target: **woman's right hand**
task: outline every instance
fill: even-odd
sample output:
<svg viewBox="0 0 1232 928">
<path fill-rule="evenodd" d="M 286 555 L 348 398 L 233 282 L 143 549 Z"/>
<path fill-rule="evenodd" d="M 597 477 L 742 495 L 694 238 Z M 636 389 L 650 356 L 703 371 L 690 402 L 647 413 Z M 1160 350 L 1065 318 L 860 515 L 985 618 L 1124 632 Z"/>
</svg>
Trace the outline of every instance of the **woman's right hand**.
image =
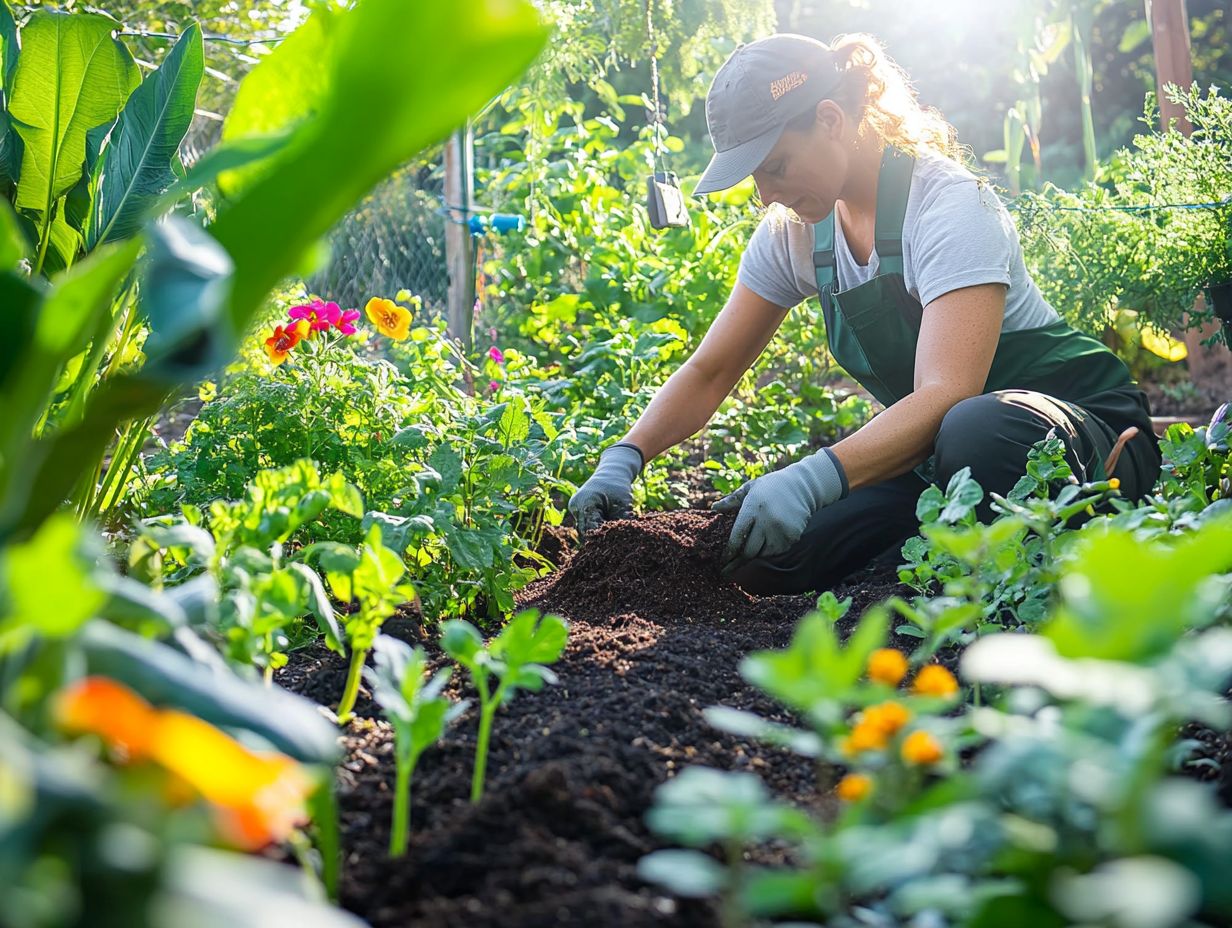
<svg viewBox="0 0 1232 928">
<path fill-rule="evenodd" d="M 590 478 L 586 480 L 569 501 L 568 508 L 574 517 L 579 535 L 583 536 L 609 519 L 628 518 L 632 513 L 632 483 L 643 467 L 642 453 L 632 444 L 620 443 L 605 450 L 600 456 L 600 461 Z"/>
</svg>

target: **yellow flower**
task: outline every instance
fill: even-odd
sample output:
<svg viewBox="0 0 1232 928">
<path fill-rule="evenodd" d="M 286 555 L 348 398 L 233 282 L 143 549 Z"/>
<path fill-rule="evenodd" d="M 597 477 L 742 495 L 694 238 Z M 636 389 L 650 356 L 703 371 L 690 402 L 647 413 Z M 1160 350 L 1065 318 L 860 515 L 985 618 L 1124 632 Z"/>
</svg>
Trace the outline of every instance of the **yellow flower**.
<svg viewBox="0 0 1232 928">
<path fill-rule="evenodd" d="M 891 701 L 869 707 L 861 714 L 860 725 L 869 727 L 879 732 L 887 738 L 891 737 L 904 727 L 911 717 L 911 712 L 899 703 Z"/>
<path fill-rule="evenodd" d="M 904 740 L 901 751 L 903 759 L 909 763 L 917 765 L 931 765 L 942 759 L 944 752 L 939 742 L 930 733 L 923 731 L 914 731 Z"/>
<path fill-rule="evenodd" d="M 882 648 L 873 652 L 868 661 L 868 675 L 871 680 L 891 686 L 897 686 L 906 675 L 908 668 L 907 660 L 904 654 L 896 649 Z"/>
<path fill-rule="evenodd" d="M 851 802 L 855 802 L 863 799 L 870 795 L 873 789 L 873 780 L 866 774 L 852 773 L 843 777 L 836 786 L 836 794 L 840 800 Z"/>
<path fill-rule="evenodd" d="M 845 756 L 854 756 L 866 751 L 881 750 L 886 746 L 887 738 L 885 734 L 875 726 L 860 723 L 853 727 L 852 731 L 840 744 L 840 749 Z"/>
<path fill-rule="evenodd" d="M 1109 480 L 1109 488 L 1113 490 L 1119 490 L 1121 483 L 1119 478 L 1114 477 Z"/>
<path fill-rule="evenodd" d="M 366 303 L 365 312 L 369 319 L 383 335 L 398 341 L 408 338 L 412 315 L 409 310 L 388 299 L 373 297 Z"/>
<path fill-rule="evenodd" d="M 946 697 L 954 695 L 958 690 L 958 684 L 953 674 L 939 664 L 931 664 L 922 668 L 917 674 L 912 688 L 916 694 L 929 696 Z"/>
</svg>

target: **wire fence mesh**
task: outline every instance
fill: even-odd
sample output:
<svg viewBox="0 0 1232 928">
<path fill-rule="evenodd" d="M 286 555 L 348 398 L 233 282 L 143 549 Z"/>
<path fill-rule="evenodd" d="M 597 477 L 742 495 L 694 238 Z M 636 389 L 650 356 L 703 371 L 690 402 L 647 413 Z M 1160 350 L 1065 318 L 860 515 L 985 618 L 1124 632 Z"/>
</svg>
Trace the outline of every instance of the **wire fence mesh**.
<svg viewBox="0 0 1232 928">
<path fill-rule="evenodd" d="M 306 280 L 310 290 L 346 306 L 361 307 L 373 295 L 392 297 L 403 288 L 420 297 L 429 316 L 445 312 L 448 284 L 445 245 L 446 219 L 442 212 L 443 177 L 439 151 L 429 157 L 404 168 L 379 186 L 332 230 L 328 239 L 330 254 L 326 265 Z"/>
</svg>

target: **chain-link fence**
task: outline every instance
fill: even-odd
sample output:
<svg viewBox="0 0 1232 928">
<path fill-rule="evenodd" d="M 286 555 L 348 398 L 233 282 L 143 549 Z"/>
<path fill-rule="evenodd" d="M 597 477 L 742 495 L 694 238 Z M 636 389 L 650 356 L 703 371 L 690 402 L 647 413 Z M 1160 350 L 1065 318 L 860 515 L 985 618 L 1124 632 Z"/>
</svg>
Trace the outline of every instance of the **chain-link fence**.
<svg viewBox="0 0 1232 928">
<path fill-rule="evenodd" d="M 445 249 L 446 220 L 442 210 L 443 179 L 439 151 L 399 171 L 377 188 L 329 234 L 330 257 L 326 266 L 306 281 L 310 290 L 348 307 L 361 307 L 373 295 L 392 297 L 403 288 L 422 298 L 425 310 L 434 315 L 445 311 L 448 283 Z"/>
</svg>

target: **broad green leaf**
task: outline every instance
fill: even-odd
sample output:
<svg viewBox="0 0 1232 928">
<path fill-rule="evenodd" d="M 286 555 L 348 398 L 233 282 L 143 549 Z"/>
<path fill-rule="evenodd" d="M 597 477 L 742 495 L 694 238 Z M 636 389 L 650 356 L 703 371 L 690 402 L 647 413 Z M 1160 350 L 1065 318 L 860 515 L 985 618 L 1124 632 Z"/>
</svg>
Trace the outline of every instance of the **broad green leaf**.
<svg viewBox="0 0 1232 928">
<path fill-rule="evenodd" d="M 324 90 L 312 113 L 305 115 L 294 138 L 242 198 L 221 212 L 211 229 L 237 261 L 237 275 L 231 299 L 232 323 L 241 330 L 272 286 L 294 270 L 303 254 L 362 196 L 408 158 L 444 136 L 520 74 L 542 47 L 547 34 L 533 5 L 522 0 L 476 0 L 467 4 L 407 3 L 403 0 L 362 0 L 343 13 L 315 12 L 304 28 L 325 30 L 329 37 L 327 53 L 300 66 L 319 69 Z M 244 81 L 265 82 L 258 72 L 286 67 L 295 47 L 288 39 Z M 232 129 L 232 138 L 248 133 Z"/>
<path fill-rule="evenodd" d="M 0 400 L 6 414 L 0 420 L 0 502 L 4 499 L 14 475 L 5 462 L 16 462 L 18 449 L 27 441 L 44 409 L 62 366 L 85 347 L 101 316 L 110 310 L 115 293 L 136 259 L 139 244 L 135 242 L 99 251 L 54 280 L 51 291 L 39 309 L 32 338 L 16 363 L 13 376 L 4 379 Z M 23 459 L 20 466 L 26 474 L 34 462 Z"/>
<path fill-rule="evenodd" d="M 0 340 L 0 396 L 4 396 L 9 378 L 22 367 L 22 363 L 33 339 L 44 297 L 43 290 L 23 274 L 13 271 L 0 271 L 0 304 L 5 308 L 6 324 L 5 337 Z M 0 426 L 0 432 L 6 431 Z"/>
<path fill-rule="evenodd" d="M 1062 601 L 1043 631 L 1062 657 L 1147 662 L 1171 648 L 1180 637 L 1191 630 L 1209 625 L 1219 613 L 1226 590 L 1218 575 L 1232 570 L 1232 516 L 1205 523 L 1198 530 L 1179 539 L 1167 538 L 1144 542 L 1125 531 L 1112 531 L 1089 538 L 1075 548 L 1074 558 L 1059 586 Z"/>
<path fill-rule="evenodd" d="M 0 199 L 0 271 L 8 271 L 16 268 L 21 260 L 27 256 L 27 244 L 19 226 L 16 215 L 8 202 Z"/>
<path fill-rule="evenodd" d="M 320 714 L 315 704 L 276 687 L 269 688 L 243 680 L 229 672 L 218 673 L 161 643 L 139 637 L 106 622 L 91 622 L 80 634 L 88 673 L 105 675 L 125 684 L 154 705 L 178 707 L 215 725 L 248 730 L 266 739 L 276 748 L 303 762 L 331 764 L 338 754 L 336 731 Z"/>
<path fill-rule="evenodd" d="M 176 181 L 171 167 L 192 120 L 198 88 L 203 74 L 204 56 L 200 26 L 194 23 L 187 29 L 156 71 L 147 76 L 127 100 L 94 171 L 90 209 L 85 225 L 85 248 L 92 249 L 99 243 L 132 236 L 159 197 Z"/>
<path fill-rule="evenodd" d="M 150 229 L 148 254 L 140 304 L 151 330 L 144 349 L 148 359 L 141 373 L 144 379 L 170 384 L 200 380 L 226 363 L 233 355 L 238 337 L 224 311 L 230 291 L 233 268 L 231 258 L 209 233 L 181 217 L 171 217 Z"/>
<path fill-rule="evenodd" d="M 0 100 L 0 187 L 6 192 L 17 185 L 22 155 L 22 143 L 13 126 L 9 111 L 13 76 L 19 56 L 20 43 L 17 26 L 7 0 L 0 0 Z"/>
<path fill-rule="evenodd" d="M 287 132 L 276 135 L 248 137 L 220 143 L 211 148 L 188 168 L 186 172 L 169 187 L 151 209 L 151 213 L 156 214 L 168 209 L 185 196 L 199 189 L 215 184 L 227 172 L 249 167 L 270 158 L 282 150 L 291 138 L 291 134 Z"/>
<path fill-rule="evenodd" d="M 62 13 L 41 9 L 33 13 L 21 31 L 22 47 L 13 80 L 10 112 L 25 147 L 15 205 L 49 215 L 56 200 L 68 192 L 83 172 L 87 131 L 114 119 L 139 81 L 138 68 L 128 50 L 113 34 L 120 24 L 108 16 L 94 13 Z"/>
<path fill-rule="evenodd" d="M 287 563 L 287 569 L 299 576 L 308 587 L 308 607 L 312 612 L 324 637 L 326 646 L 331 650 L 342 655 L 346 653 L 342 641 L 342 632 L 338 624 L 335 613 L 319 574 L 306 564 L 295 562 Z"/>
<path fill-rule="evenodd" d="M 703 898 L 716 895 L 726 886 L 728 878 L 727 871 L 718 861 L 699 851 L 679 849 L 666 849 L 653 852 L 640 858 L 637 865 L 638 876 L 644 881 L 663 886 L 675 895 L 690 898 Z"/>
<path fill-rule="evenodd" d="M 483 649 L 483 639 L 476 628 L 464 620 L 449 620 L 444 624 L 441 640 L 441 647 L 452 658 L 469 667 L 478 653 Z"/>
<path fill-rule="evenodd" d="M 90 540 L 69 514 L 62 514 L 45 523 L 29 541 L 3 548 L 0 557 L 0 655 L 18 648 L 34 637 L 64 638 L 73 634 L 107 601 L 107 595 L 94 580 L 96 551 L 92 549 Z"/>
</svg>

